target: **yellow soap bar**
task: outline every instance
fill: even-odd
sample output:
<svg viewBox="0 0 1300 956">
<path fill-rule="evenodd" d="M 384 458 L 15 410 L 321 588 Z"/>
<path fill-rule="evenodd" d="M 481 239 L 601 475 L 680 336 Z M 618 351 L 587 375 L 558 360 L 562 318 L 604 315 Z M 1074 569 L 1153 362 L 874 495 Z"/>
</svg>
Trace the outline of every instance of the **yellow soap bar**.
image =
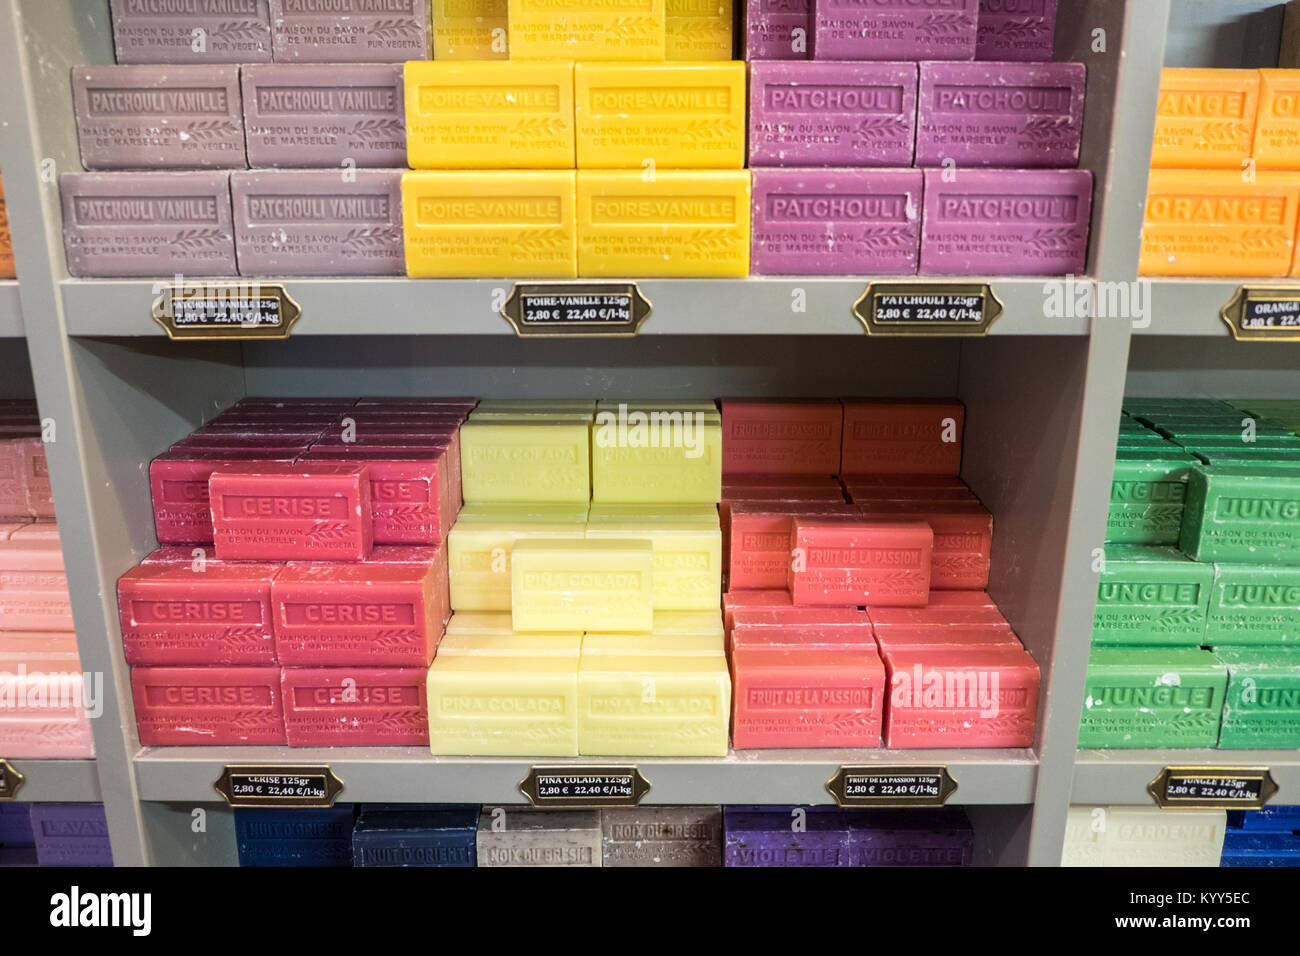
<svg viewBox="0 0 1300 956">
<path fill-rule="evenodd" d="M 573 64 L 558 62 L 465 62 L 411 61 L 404 67 L 408 162 L 415 169 L 566 169 L 574 166 Z"/>
<path fill-rule="evenodd" d="M 1243 182 L 1240 172 L 1229 170 L 1151 170 L 1139 270 L 1148 275 L 1237 276 L 1283 276 L 1292 269 L 1300 190 L 1300 173 L 1258 172 L 1253 183 Z"/>
<path fill-rule="evenodd" d="M 485 60 L 504 59 L 508 57 L 508 0 L 433 0 L 433 44 L 435 60 Z"/>
<path fill-rule="evenodd" d="M 528 506 L 466 504 L 448 534 L 448 572 L 453 622 L 465 611 L 490 611 L 503 612 L 505 630 L 511 630 L 511 554 L 517 542 L 529 538 L 560 538 L 585 539 L 586 507 L 533 505 Z M 476 623 L 472 619 L 464 622 L 464 627 Z"/>
<path fill-rule="evenodd" d="M 597 412 L 606 410 L 617 411 L 622 407 L 644 411 L 659 410 L 697 411 L 714 416 L 720 415 L 716 401 L 709 399 L 658 399 L 630 398 L 628 399 L 603 399 L 598 401 L 595 407 Z"/>
<path fill-rule="evenodd" d="M 579 753 L 596 756 L 723 756 L 727 754 L 731 685 L 725 658 L 721 655 L 683 655 L 679 656 L 602 654 L 583 654 L 579 670 Z"/>
<path fill-rule="evenodd" d="M 666 0 L 666 59 L 671 60 L 731 60 L 734 54 L 733 27 L 733 0 Z"/>
<path fill-rule="evenodd" d="M 540 418 L 469 419 L 460 428 L 463 497 L 466 502 L 537 502 L 586 504 L 590 499 L 590 423 L 585 420 L 560 420 Z"/>
<path fill-rule="evenodd" d="M 469 414 L 468 420 L 473 421 L 510 420 L 535 419 L 549 421 L 591 422 L 595 416 L 590 411 L 538 409 L 517 408 L 519 409 L 496 409 L 480 411 L 476 409 Z"/>
<path fill-rule="evenodd" d="M 530 60 L 617 60 L 660 61 L 664 59 L 666 46 L 665 0 L 604 0 L 594 3 L 589 0 L 509 0 L 509 45 L 512 58 Z"/>
<path fill-rule="evenodd" d="M 586 535 L 589 540 L 614 541 L 625 539 L 644 539 L 651 543 L 654 556 L 653 606 L 657 610 L 704 611 L 718 608 L 721 594 L 721 536 L 718 512 L 714 505 L 659 506 L 649 513 L 643 505 L 593 503 L 587 524 Z"/>
<path fill-rule="evenodd" d="M 723 636 L 725 632 L 721 610 L 716 607 L 707 611 L 655 611 L 651 633 L 668 636 L 677 635 L 712 635 Z"/>
<path fill-rule="evenodd" d="M 581 413 L 594 414 L 598 403 L 592 399 L 485 399 L 480 401 L 470 414 L 493 412 L 505 412 L 526 413 L 537 412 L 560 413 Z"/>
<path fill-rule="evenodd" d="M 511 618 L 508 611 L 471 611 L 463 610 L 454 612 L 446 625 L 445 634 L 480 635 L 510 633 L 512 629 Z"/>
<path fill-rule="evenodd" d="M 512 617 L 515 631 L 649 631 L 652 625 L 653 557 L 650 541 L 629 539 L 604 540 L 533 539 L 517 542 L 512 554 Z"/>
<path fill-rule="evenodd" d="M 1192 68 L 1165 68 L 1162 73 L 1151 166 L 1158 168 L 1242 168 L 1243 161 L 1251 157 L 1260 89 L 1260 71 Z"/>
<path fill-rule="evenodd" d="M 576 658 L 580 655 L 583 645 L 582 633 L 543 632 L 524 634 L 508 631 L 503 633 L 475 634 L 461 632 L 445 634 L 438 645 L 437 657 L 498 655 L 517 656 L 555 656 Z"/>
<path fill-rule="evenodd" d="M 1254 138 L 1253 155 L 1259 169 L 1300 170 L 1300 70 L 1286 69 L 1260 69 L 1260 94 Z"/>
<path fill-rule="evenodd" d="M 725 657 L 724 636 L 720 634 L 663 634 L 653 631 L 648 634 L 634 633 L 597 633 L 587 634 L 583 637 L 582 655 L 685 656 Z"/>
<path fill-rule="evenodd" d="M 576 274 L 575 180 L 573 171 L 462 172 L 421 171 L 402 174 L 403 226 L 407 275 L 413 277 L 450 277 L 573 278 Z"/>
<path fill-rule="evenodd" d="M 717 502 L 721 500 L 721 420 L 717 412 L 652 409 L 622 405 L 616 408 L 603 407 L 597 411 L 592 434 L 593 500 L 603 502 Z"/>
<path fill-rule="evenodd" d="M 746 144 L 746 75 L 744 62 L 718 63 L 578 63 L 574 71 L 578 168 L 660 170 L 693 168 L 706 169 L 743 169 Z"/>
<path fill-rule="evenodd" d="M 560 655 L 458 655 L 436 656 L 428 671 L 427 690 L 431 753 L 438 755 L 493 756 L 573 756 L 577 754 L 577 675 L 580 658 Z"/>
</svg>

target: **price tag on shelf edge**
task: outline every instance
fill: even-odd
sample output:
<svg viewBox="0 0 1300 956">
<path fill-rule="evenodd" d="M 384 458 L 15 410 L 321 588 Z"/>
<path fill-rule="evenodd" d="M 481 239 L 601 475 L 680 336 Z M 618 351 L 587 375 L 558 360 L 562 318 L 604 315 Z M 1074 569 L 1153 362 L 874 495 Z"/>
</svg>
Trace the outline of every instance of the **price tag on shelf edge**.
<svg viewBox="0 0 1300 956">
<path fill-rule="evenodd" d="M 332 806 L 344 787 L 342 780 L 335 775 L 329 766 L 252 765 L 232 766 L 227 765 L 213 787 L 231 807 L 246 808 L 262 807 L 298 808 L 323 808 Z"/>
<path fill-rule="evenodd" d="M 535 808 L 549 808 L 593 809 L 603 807 L 622 807 L 637 806 L 650 789 L 650 783 L 635 766 L 612 767 L 546 766 L 534 766 L 519 784 L 519 789 Z"/>
<path fill-rule="evenodd" d="M 1220 317 L 1227 325 L 1234 338 L 1239 341 L 1281 341 L 1300 342 L 1300 287 L 1256 287 L 1243 286 L 1238 288 L 1232 299 L 1220 309 Z"/>
<path fill-rule="evenodd" d="M 19 790 L 25 782 L 25 776 L 11 765 L 8 760 L 0 759 L 0 801 L 14 800 Z"/>
<path fill-rule="evenodd" d="M 151 318 L 160 325 L 172 340 L 250 340 L 287 339 L 302 310 L 282 285 L 257 282 L 192 280 L 188 282 L 160 284 L 154 288 L 160 293 L 151 306 Z"/>
<path fill-rule="evenodd" d="M 958 787 L 945 766 L 842 766 L 825 786 L 840 807 L 942 807 Z"/>
<path fill-rule="evenodd" d="M 601 283 L 515 283 L 502 308 L 502 313 L 514 328 L 518 336 L 571 337 L 634 337 L 653 308 L 635 282 L 605 282 Z"/>
<path fill-rule="evenodd" d="M 1160 809 L 1260 809 L 1279 789 L 1268 768 L 1254 767 L 1172 767 L 1166 767 L 1148 784 L 1147 791 Z"/>
<path fill-rule="evenodd" d="M 1003 305 L 988 284 L 968 283 L 940 283 L 878 282 L 869 284 L 863 294 L 853 305 L 852 311 L 869 335 L 983 336 L 1003 311 Z"/>
</svg>

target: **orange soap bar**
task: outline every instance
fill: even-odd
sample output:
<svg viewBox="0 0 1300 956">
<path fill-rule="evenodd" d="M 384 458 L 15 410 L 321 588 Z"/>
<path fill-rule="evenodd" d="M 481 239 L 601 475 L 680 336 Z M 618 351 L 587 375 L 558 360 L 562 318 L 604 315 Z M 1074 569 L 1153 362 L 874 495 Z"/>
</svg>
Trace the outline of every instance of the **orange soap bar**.
<svg viewBox="0 0 1300 956">
<path fill-rule="evenodd" d="M 1152 160 L 1152 167 L 1193 169 L 1216 168 L 1241 169 L 1243 161 L 1251 157 L 1260 92 L 1260 76 L 1257 70 L 1169 68 L 1163 71 L 1159 94 Z"/>
<path fill-rule="evenodd" d="M 16 274 L 11 235 L 4 197 L 2 180 L 0 183 L 0 278 L 14 278 Z"/>
<path fill-rule="evenodd" d="M 1260 90 L 1253 153 L 1258 169 L 1300 170 L 1300 70 L 1280 69 L 1260 69 Z"/>
</svg>

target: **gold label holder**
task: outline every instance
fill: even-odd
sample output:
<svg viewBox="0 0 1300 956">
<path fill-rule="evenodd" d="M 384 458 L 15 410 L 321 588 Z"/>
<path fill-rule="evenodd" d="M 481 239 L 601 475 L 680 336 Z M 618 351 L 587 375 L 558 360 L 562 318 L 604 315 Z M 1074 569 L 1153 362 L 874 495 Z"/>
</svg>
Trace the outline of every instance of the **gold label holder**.
<svg viewBox="0 0 1300 956">
<path fill-rule="evenodd" d="M 649 780 L 643 776 L 637 766 L 533 766 L 519 785 L 519 790 L 535 808 L 595 809 L 606 807 L 629 807 L 638 805 L 651 788 Z"/>
<path fill-rule="evenodd" d="M 294 809 L 331 807 L 344 788 L 343 781 L 327 766 L 257 765 L 226 765 L 213 786 L 229 806 L 239 808 L 262 808 L 273 807 Z"/>
<path fill-rule="evenodd" d="M 515 283 L 501 310 L 502 314 L 510 323 L 519 337 L 634 337 L 651 313 L 652 305 L 634 282 L 570 283 L 528 283 Z"/>
<path fill-rule="evenodd" d="M 1261 287 L 1241 286 L 1219 313 L 1235 340 L 1242 342 L 1300 342 L 1300 286 L 1284 287 Z"/>
<path fill-rule="evenodd" d="M 840 807 L 916 808 L 943 806 L 957 789 L 957 784 L 945 766 L 841 766 L 825 786 Z"/>
<path fill-rule="evenodd" d="M 1004 307 L 988 283 L 949 283 L 873 282 L 867 286 L 863 294 L 852 306 L 852 312 L 868 335 L 893 336 L 980 337 L 986 335 L 994 321 L 1002 314 Z"/>
<path fill-rule="evenodd" d="M 18 792 L 25 782 L 25 775 L 20 772 L 6 759 L 0 759 L 0 801 L 10 801 L 15 800 Z"/>
<path fill-rule="evenodd" d="M 255 282 L 196 282 L 161 284 L 155 287 L 160 293 L 151 306 L 151 318 L 160 325 L 172 340 L 202 341 L 286 340 L 303 312 L 282 284 Z"/>
<path fill-rule="evenodd" d="M 1278 791 L 1278 786 L 1267 767 L 1244 767 L 1167 766 L 1147 785 L 1147 791 L 1160 809 L 1231 809 L 1242 810 L 1261 809 Z"/>
</svg>

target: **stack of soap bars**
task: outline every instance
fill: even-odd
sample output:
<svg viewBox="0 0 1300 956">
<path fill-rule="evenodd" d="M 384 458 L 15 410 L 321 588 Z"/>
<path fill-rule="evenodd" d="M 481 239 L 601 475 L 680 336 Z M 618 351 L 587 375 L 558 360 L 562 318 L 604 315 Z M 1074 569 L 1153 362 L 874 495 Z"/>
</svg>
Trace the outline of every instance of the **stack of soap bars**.
<svg viewBox="0 0 1300 956">
<path fill-rule="evenodd" d="M 1109 806 L 1103 807 L 1074 806 L 1069 809 L 1061 863 L 1062 867 L 1214 867 L 1219 865 L 1221 853 L 1225 853 L 1225 827 L 1227 814 L 1222 810 L 1180 810 L 1172 812 L 1155 807 Z"/>
</svg>

